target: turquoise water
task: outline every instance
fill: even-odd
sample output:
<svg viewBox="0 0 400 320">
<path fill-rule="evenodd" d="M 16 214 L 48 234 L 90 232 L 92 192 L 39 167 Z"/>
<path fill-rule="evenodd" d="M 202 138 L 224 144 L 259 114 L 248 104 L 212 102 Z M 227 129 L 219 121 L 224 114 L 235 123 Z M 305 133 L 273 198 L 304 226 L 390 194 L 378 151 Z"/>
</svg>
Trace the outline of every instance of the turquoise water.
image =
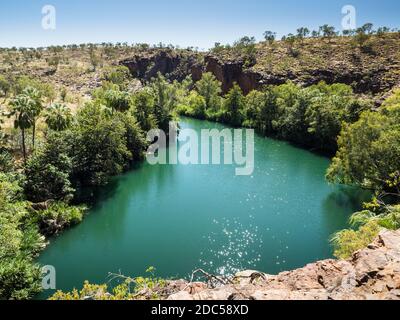
<svg viewBox="0 0 400 320">
<path fill-rule="evenodd" d="M 138 169 L 117 178 L 101 192 L 99 199 L 83 223 L 67 231 L 57 238 L 52 240 L 49 246 L 38 259 L 41 264 L 55 266 L 57 273 L 57 289 L 68 290 L 81 287 L 85 280 L 95 283 L 105 283 L 109 272 L 135 276 L 143 275 L 149 266 L 155 266 L 159 277 L 188 277 L 194 269 L 201 268 L 212 273 L 231 274 L 238 270 L 255 269 L 273 274 L 302 266 L 316 260 L 333 257 L 329 239 L 334 232 L 347 227 L 348 216 L 358 209 L 367 195 L 359 189 L 330 185 L 323 179 L 330 160 L 326 158 L 292 146 L 284 142 L 255 136 L 255 170 L 252 176 L 236 176 L 233 166 L 206 166 L 162 165 L 154 166 L 144 163 Z M 184 118 L 181 123 L 182 128 L 191 128 L 198 131 L 204 128 L 227 128 L 219 124 Z M 46 291 L 40 298 L 46 298 L 53 291 Z"/>
</svg>

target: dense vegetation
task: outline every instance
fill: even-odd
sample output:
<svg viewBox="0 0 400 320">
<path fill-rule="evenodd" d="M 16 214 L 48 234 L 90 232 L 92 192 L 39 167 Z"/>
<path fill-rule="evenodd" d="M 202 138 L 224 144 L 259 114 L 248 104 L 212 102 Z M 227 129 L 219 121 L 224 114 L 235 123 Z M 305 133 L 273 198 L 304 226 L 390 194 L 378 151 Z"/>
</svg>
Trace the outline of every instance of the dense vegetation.
<svg viewBox="0 0 400 320">
<path fill-rule="evenodd" d="M 391 96 L 378 111 L 370 111 L 364 112 L 356 123 L 345 126 L 338 140 L 339 150 L 327 174 L 327 178 L 332 182 L 336 182 L 355 185 L 373 190 L 375 195 L 371 203 L 365 205 L 365 210 L 353 215 L 351 221 L 356 227 L 360 226 L 359 231 L 347 230 L 340 232 L 334 239 L 337 248 L 336 255 L 340 257 L 347 257 L 357 250 L 371 242 L 381 227 L 389 229 L 400 229 L 400 223 L 400 136 L 400 91 Z"/>
<path fill-rule="evenodd" d="M 196 87 L 184 100 L 177 110 L 182 114 L 198 118 L 219 121 L 236 127 L 241 126 L 253 128 L 262 135 L 273 136 L 319 150 L 334 153 L 337 149 L 337 137 L 341 131 L 344 124 L 357 121 L 362 111 L 372 109 L 370 101 L 356 97 L 349 86 L 341 84 L 328 85 L 323 83 L 306 88 L 302 88 L 290 82 L 280 86 L 268 86 L 261 90 L 250 92 L 247 96 L 243 95 L 239 86 L 235 85 L 225 97 L 220 96 L 220 84 L 212 74 L 206 73 L 200 81 L 196 83 Z"/>
</svg>

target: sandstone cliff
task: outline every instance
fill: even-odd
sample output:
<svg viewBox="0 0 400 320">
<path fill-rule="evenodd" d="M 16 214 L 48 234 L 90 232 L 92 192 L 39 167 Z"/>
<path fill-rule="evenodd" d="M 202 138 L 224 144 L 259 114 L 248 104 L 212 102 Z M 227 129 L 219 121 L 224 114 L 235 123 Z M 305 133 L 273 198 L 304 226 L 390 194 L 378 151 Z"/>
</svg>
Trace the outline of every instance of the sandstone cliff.
<svg viewBox="0 0 400 320">
<path fill-rule="evenodd" d="M 330 40 L 316 39 L 307 39 L 300 43 L 296 43 L 289 50 L 285 42 L 279 41 L 271 45 L 264 42 L 257 44 L 253 65 L 246 65 L 245 58 L 237 54 L 234 49 L 225 49 L 220 52 L 202 53 L 186 50 L 179 50 L 161 49 L 143 53 L 119 62 L 131 70 L 132 74 L 143 80 L 149 80 L 159 72 L 174 80 L 181 80 L 186 76 L 191 75 L 194 81 L 199 80 L 203 72 L 212 72 L 222 84 L 223 92 L 226 93 L 232 86 L 234 82 L 238 82 L 245 94 L 264 85 L 278 85 L 290 80 L 301 85 L 308 86 L 323 81 L 330 83 L 344 83 L 352 86 L 356 93 L 380 95 L 387 92 L 400 83 L 400 36 L 396 34 L 389 34 L 383 37 L 372 36 L 367 47 L 361 48 L 356 46 L 351 38 L 339 37 Z"/>
<path fill-rule="evenodd" d="M 276 276 L 269 275 L 253 271 L 240 272 L 232 279 L 232 283 L 210 289 L 206 283 L 188 283 L 184 281 L 173 281 L 169 283 L 169 289 L 176 292 L 168 297 L 169 300 L 365 300 L 369 299 L 384 300 L 400 300 L 400 232 L 383 231 L 375 242 L 366 248 L 355 253 L 351 259 L 346 261 L 330 260 L 320 261 L 306 266 L 300 269 L 282 273 Z"/>
</svg>

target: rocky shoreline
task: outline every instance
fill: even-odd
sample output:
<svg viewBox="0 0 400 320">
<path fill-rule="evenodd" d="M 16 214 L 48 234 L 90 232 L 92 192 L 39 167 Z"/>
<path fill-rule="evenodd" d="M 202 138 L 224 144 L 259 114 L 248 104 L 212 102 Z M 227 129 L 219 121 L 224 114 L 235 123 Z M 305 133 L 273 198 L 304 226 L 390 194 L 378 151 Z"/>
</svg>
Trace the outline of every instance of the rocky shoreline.
<svg viewBox="0 0 400 320">
<path fill-rule="evenodd" d="M 279 274 L 275 276 L 253 271 L 244 271 L 237 274 L 231 279 L 229 284 L 222 285 L 211 288 L 209 284 L 198 282 L 189 282 L 182 280 L 170 281 L 164 290 L 171 293 L 165 299 L 172 300 L 400 300 L 400 231 L 382 231 L 377 239 L 366 248 L 355 253 L 350 260 L 325 260 L 310 264 L 300 269 Z"/>
</svg>

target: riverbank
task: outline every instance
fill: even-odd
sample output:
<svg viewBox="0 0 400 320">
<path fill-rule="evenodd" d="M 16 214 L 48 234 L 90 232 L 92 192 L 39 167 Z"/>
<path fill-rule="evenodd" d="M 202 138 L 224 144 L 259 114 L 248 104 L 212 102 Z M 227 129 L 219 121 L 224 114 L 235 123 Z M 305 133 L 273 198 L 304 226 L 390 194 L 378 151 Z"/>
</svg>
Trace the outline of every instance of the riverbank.
<svg viewBox="0 0 400 320">
<path fill-rule="evenodd" d="M 255 300 L 400 300 L 400 231 L 382 231 L 374 242 L 366 248 L 353 254 L 352 258 L 348 260 L 326 260 L 307 265 L 303 268 L 274 276 L 252 271 L 239 272 L 232 280 L 232 284 L 227 285 L 212 289 L 209 289 L 207 285 L 198 283 L 190 284 L 183 290 L 168 297 L 169 300 L 240 300 L 244 299 Z"/>
<path fill-rule="evenodd" d="M 382 231 L 376 240 L 366 248 L 358 251 L 349 260 L 325 260 L 310 264 L 300 269 L 281 273 L 275 276 L 249 270 L 238 273 L 230 279 L 207 275 L 209 282 L 190 282 L 182 280 L 159 282 L 150 289 L 144 288 L 127 299 L 153 300 L 156 296 L 158 300 L 400 300 L 400 231 Z M 75 299 L 89 300 L 112 299 L 116 297 L 107 292 L 105 287 L 87 286 L 85 291 L 75 295 Z M 63 295 L 59 295 L 56 299 L 63 299 Z"/>
</svg>

